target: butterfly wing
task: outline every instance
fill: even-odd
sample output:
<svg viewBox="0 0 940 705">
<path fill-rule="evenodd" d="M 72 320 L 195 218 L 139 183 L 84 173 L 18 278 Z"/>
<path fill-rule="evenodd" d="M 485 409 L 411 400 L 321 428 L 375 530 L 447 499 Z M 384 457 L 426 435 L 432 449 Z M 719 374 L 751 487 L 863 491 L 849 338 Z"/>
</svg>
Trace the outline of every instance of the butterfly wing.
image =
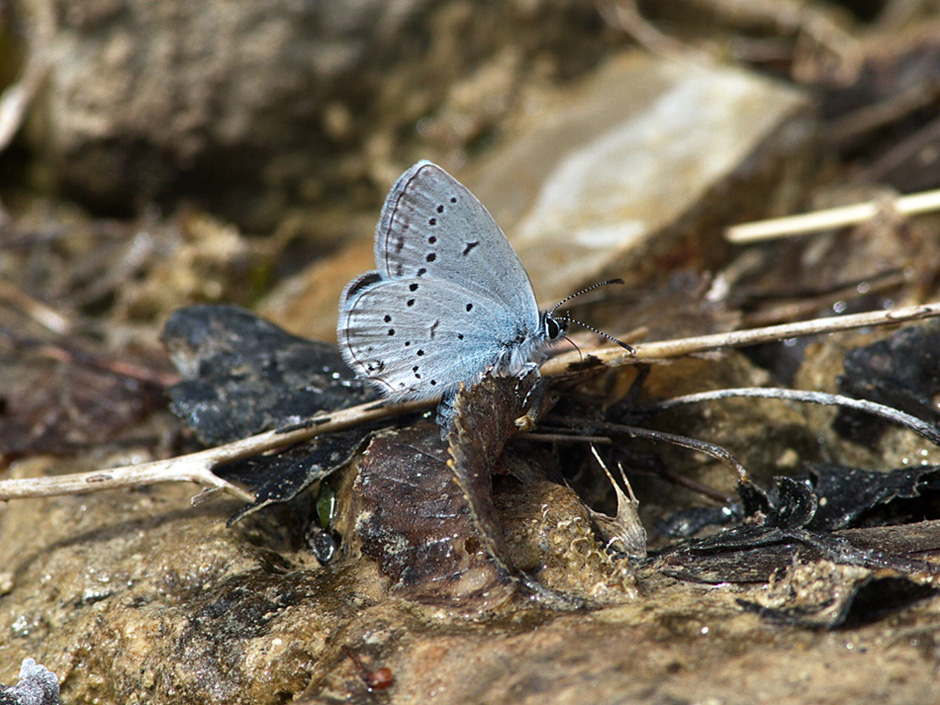
<svg viewBox="0 0 940 705">
<path fill-rule="evenodd" d="M 455 391 L 460 383 L 471 384 L 488 366 L 498 363 L 501 354 L 519 334 L 514 315 L 499 303 L 475 290 L 436 278 L 416 278 L 386 279 L 378 272 L 367 272 L 349 284 L 341 299 L 338 329 L 338 343 L 345 360 L 359 376 L 369 379 L 393 399 L 427 399 Z"/>
<path fill-rule="evenodd" d="M 386 278 L 417 277 L 434 277 L 489 296 L 533 328 L 538 322 L 538 309 L 530 280 L 521 262 L 502 231 L 487 210 L 473 194 L 441 168 L 426 160 L 414 165 L 399 178 L 388 195 L 376 230 L 375 255 L 377 268 Z"/>
</svg>

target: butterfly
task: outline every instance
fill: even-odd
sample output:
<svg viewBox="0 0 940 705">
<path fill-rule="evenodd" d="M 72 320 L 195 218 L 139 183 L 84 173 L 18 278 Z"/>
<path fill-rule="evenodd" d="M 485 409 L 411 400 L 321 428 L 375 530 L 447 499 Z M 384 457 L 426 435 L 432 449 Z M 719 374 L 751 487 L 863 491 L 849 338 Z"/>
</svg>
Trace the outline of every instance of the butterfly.
<svg viewBox="0 0 940 705">
<path fill-rule="evenodd" d="M 558 306 L 540 312 L 528 274 L 503 232 L 481 202 L 465 187 L 440 167 L 423 159 L 401 175 L 388 194 L 376 228 L 374 247 L 376 270 L 359 275 L 346 286 L 340 298 L 337 337 L 342 357 L 358 376 L 373 383 L 394 401 L 452 398 L 461 385 L 472 385 L 488 370 L 497 375 L 520 376 L 537 369 L 548 348 L 564 336 L 571 319 L 553 315 Z"/>
</svg>

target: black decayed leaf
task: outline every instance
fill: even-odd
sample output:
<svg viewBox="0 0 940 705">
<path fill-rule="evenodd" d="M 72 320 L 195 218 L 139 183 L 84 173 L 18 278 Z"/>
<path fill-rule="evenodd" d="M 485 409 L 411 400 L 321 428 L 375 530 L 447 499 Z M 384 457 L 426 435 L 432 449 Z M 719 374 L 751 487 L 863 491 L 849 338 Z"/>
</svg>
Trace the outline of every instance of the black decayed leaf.
<svg viewBox="0 0 940 705">
<path fill-rule="evenodd" d="M 175 311 L 164 328 L 162 339 L 184 380 L 170 389 L 171 409 L 208 444 L 215 445 L 233 441 L 264 431 L 300 423 L 318 411 L 339 409 L 377 399 L 379 394 L 352 373 L 343 361 L 335 345 L 296 337 L 245 310 L 232 306 L 195 305 Z"/>
<path fill-rule="evenodd" d="M 843 394 L 884 404 L 935 424 L 940 424 L 940 414 L 930 399 L 940 390 L 940 325 L 933 322 L 920 326 L 906 327 L 887 339 L 849 351 L 844 358 L 845 373 L 838 378 L 839 391 Z M 842 408 L 834 422 L 834 428 L 843 436 L 859 443 L 872 444 L 885 427 L 887 422 L 874 416 Z"/>
<path fill-rule="evenodd" d="M 903 507 L 906 502 L 918 502 L 917 508 L 907 513 L 926 519 L 940 518 L 940 511 L 928 512 L 929 495 L 940 488 L 940 468 L 935 466 L 879 472 L 840 467 L 817 466 L 803 478 L 778 478 L 774 492 L 767 493 L 749 482 L 739 485 L 743 513 L 748 518 L 741 524 L 703 539 L 686 541 L 664 551 L 660 556 L 665 572 L 684 579 L 706 582 L 746 582 L 763 581 L 784 570 L 798 557 L 802 560 L 824 559 L 837 564 L 893 571 L 900 575 L 936 573 L 935 567 L 912 556 L 935 548 L 939 527 L 928 521 L 920 524 L 885 527 L 873 526 L 877 517 L 889 518 L 905 514 Z M 889 538 L 881 535 L 889 528 L 893 531 Z M 867 528 L 850 528 L 862 524 L 864 519 Z"/>
<path fill-rule="evenodd" d="M 674 537 L 688 537 L 709 526 L 723 526 L 749 516 L 769 517 L 770 524 L 784 528 L 804 527 L 817 531 L 830 531 L 854 527 L 862 523 L 879 525 L 892 522 L 885 516 L 879 521 L 878 516 L 888 514 L 894 517 L 927 518 L 940 518 L 940 509 L 930 512 L 930 493 L 940 491 L 940 466 L 924 466 L 897 469 L 886 472 L 839 466 L 817 464 L 809 466 L 809 472 L 799 478 L 783 480 L 768 494 L 752 483 L 744 483 L 737 488 L 742 501 L 721 507 L 694 507 L 677 513 L 656 525 L 660 532 Z M 927 501 L 928 507 L 921 506 L 921 500 Z M 901 500 L 913 500 L 918 503 L 905 503 Z M 814 505 L 810 513 L 809 502 Z"/>
<path fill-rule="evenodd" d="M 231 306 L 198 305 L 180 309 L 172 315 L 163 332 L 163 340 L 184 380 L 170 389 L 171 409 L 207 444 L 214 445 L 238 440 L 261 432 L 299 424 L 319 411 L 330 411 L 377 399 L 377 394 L 351 373 L 334 345 L 298 338 L 245 310 Z M 231 523 L 268 504 L 289 500 L 314 482 L 346 463 L 371 430 L 364 427 L 347 432 L 322 435 L 311 443 L 281 454 L 252 457 L 216 469 L 218 476 L 244 484 L 256 495 L 256 502 L 243 508 L 230 519 Z"/>
<path fill-rule="evenodd" d="M 909 468 L 901 468 L 885 472 L 838 466 L 811 466 L 810 473 L 813 490 L 820 500 L 819 505 L 808 527 L 815 530 L 836 530 L 858 525 L 859 521 L 871 517 L 880 511 L 894 510 L 896 515 L 903 510 L 901 500 L 913 500 L 940 489 L 940 466 L 924 466 Z M 935 509 L 931 516 L 918 509 L 916 518 L 927 518 L 940 517 L 940 509 Z"/>
<path fill-rule="evenodd" d="M 246 485 L 255 495 L 256 501 L 235 513 L 227 522 L 231 525 L 257 510 L 270 504 L 289 500 L 318 480 L 347 463 L 367 435 L 358 429 L 348 432 L 321 436 L 313 443 L 273 455 L 254 456 L 227 464 L 216 469 L 215 474 L 224 479 Z"/>
</svg>

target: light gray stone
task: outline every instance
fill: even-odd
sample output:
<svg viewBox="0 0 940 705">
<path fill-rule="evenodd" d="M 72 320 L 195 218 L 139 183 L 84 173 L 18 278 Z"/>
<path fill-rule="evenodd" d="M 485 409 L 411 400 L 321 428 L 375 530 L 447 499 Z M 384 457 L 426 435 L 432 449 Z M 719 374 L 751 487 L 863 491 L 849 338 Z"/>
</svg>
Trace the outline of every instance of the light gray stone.
<svg viewBox="0 0 940 705">
<path fill-rule="evenodd" d="M 699 266 L 720 258 L 722 225 L 747 217 L 783 211 L 803 194 L 806 170 L 813 164 L 815 124 L 807 97 L 791 88 L 738 69 L 659 59 L 638 53 L 613 58 L 595 74 L 564 92 L 466 172 L 466 182 L 502 225 L 525 263 L 541 301 L 547 304 L 608 276 L 641 276 L 652 269 L 657 256 L 684 259 Z"/>
</svg>

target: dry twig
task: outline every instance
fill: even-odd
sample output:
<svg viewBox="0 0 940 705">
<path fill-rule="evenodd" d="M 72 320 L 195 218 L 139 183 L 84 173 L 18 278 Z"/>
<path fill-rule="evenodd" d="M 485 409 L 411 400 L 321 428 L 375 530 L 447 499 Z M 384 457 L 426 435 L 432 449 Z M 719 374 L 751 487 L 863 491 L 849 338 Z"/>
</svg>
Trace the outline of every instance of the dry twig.
<svg viewBox="0 0 940 705">
<path fill-rule="evenodd" d="M 215 476 L 213 469 L 229 462 L 290 446 L 321 434 L 344 430 L 372 422 L 432 407 L 435 400 L 393 405 L 377 401 L 313 417 L 308 424 L 285 431 L 269 431 L 228 444 L 187 455 L 138 465 L 65 476 L 0 481 L 0 500 L 29 497 L 84 493 L 107 489 L 138 487 L 163 482 L 193 482 L 215 491 L 224 491 L 246 501 L 253 501 L 252 494 Z M 763 342 L 869 326 L 888 325 L 940 316 L 940 302 L 893 310 L 850 315 L 727 333 L 636 345 L 636 355 L 627 354 L 621 347 L 603 348 L 583 353 L 613 367 L 750 345 Z M 560 375 L 571 365 L 582 360 L 577 352 L 563 354 L 549 360 L 542 366 L 542 373 L 548 376 Z"/>
<path fill-rule="evenodd" d="M 882 326 L 940 317 L 940 302 L 936 302 L 884 311 L 877 311 L 830 318 L 823 318 L 773 326 L 679 339 L 677 340 L 635 344 L 636 355 L 629 355 L 621 348 L 611 346 L 584 353 L 599 360 L 607 366 L 614 367 L 641 362 L 659 361 L 664 359 L 752 345 L 803 336 L 822 334 L 873 326 Z M 543 374 L 550 376 L 562 374 L 569 365 L 577 363 L 581 358 L 577 351 L 551 358 L 541 368 Z"/>
<path fill-rule="evenodd" d="M 736 244 L 744 244 L 858 224 L 874 218 L 886 204 L 880 202 L 873 201 L 797 215 L 736 225 L 728 228 L 725 234 L 727 240 Z M 897 197 L 890 205 L 899 214 L 908 216 L 940 210 L 940 189 Z"/>
</svg>

